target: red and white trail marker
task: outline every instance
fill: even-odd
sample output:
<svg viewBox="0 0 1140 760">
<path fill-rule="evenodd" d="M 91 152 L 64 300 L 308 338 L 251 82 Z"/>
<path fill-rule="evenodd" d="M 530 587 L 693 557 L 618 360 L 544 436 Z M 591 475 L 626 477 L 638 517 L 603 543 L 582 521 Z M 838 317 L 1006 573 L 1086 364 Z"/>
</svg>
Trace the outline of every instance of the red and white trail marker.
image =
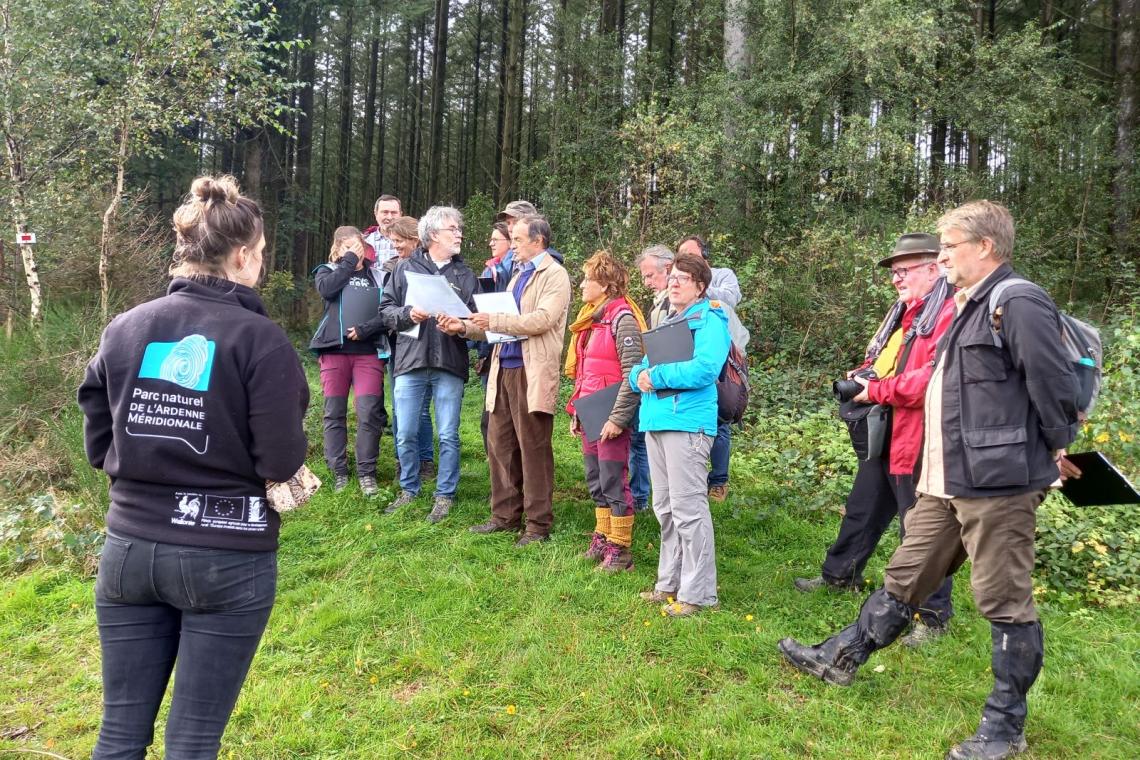
<svg viewBox="0 0 1140 760">
<path fill-rule="evenodd" d="M 17 245 L 32 245 L 36 243 L 36 237 L 35 233 L 29 232 L 17 232 Z"/>
</svg>

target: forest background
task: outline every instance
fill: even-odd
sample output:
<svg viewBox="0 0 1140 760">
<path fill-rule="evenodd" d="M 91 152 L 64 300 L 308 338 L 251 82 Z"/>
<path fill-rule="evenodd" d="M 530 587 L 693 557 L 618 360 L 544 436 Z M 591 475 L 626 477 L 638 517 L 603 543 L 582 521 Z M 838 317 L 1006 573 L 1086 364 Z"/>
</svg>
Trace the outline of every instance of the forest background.
<svg viewBox="0 0 1140 760">
<path fill-rule="evenodd" d="M 479 269 L 494 212 L 511 199 L 530 198 L 548 217 L 572 271 L 597 248 L 608 247 L 631 262 L 641 247 L 698 232 L 711 241 L 713 264 L 735 268 L 746 295 L 738 311 L 752 331 L 753 404 L 735 460 L 785 477 L 799 507 L 833 507 L 841 501 L 853 463 L 825 398 L 830 379 L 854 364 L 894 293 L 875 262 L 903 230 L 930 230 L 941 211 L 970 198 L 987 197 L 1009 205 L 1017 222 L 1016 266 L 1049 289 L 1059 305 L 1102 326 L 1107 344 L 1105 397 L 1077 447 L 1105 449 L 1129 473 L 1139 473 L 1140 333 L 1134 318 L 1140 265 L 1137 141 L 1140 0 L 929 0 L 438 0 L 427 2 L 188 0 L 0 0 L 0 131 L 5 143 L 0 180 L 0 314 L 6 315 L 0 425 L 0 497 L 28 507 L 27 497 L 53 487 L 75 490 L 77 437 L 67 434 L 73 388 L 106 318 L 163 290 L 172 244 L 168 219 L 196 174 L 233 173 L 266 210 L 266 298 L 273 315 L 299 336 L 311 328 L 317 304 L 308 279 L 336 225 L 371 225 L 373 202 L 380 193 L 395 194 L 413 216 L 435 203 L 455 204 L 466 212 L 465 255 Z M 1140 594 L 1140 552 L 1112 552 L 1113 572 L 1061 551 L 1086 539 L 1111 548 L 1140 533 L 1136 517 L 1088 511 L 1070 515 L 1055 542 L 1066 566 L 1056 585 L 1086 598 L 1135 600 Z M 16 245 L 12 232 L 35 232 L 35 245 Z"/>
<path fill-rule="evenodd" d="M 458 205 L 466 216 L 465 256 L 478 270 L 495 211 L 514 198 L 531 199 L 550 220 L 572 274 L 593 251 L 606 246 L 631 263 L 642 246 L 699 232 L 711 241 L 713 265 L 735 268 L 745 295 L 738 312 L 751 330 L 752 407 L 735 437 L 730 501 L 714 507 L 726 608 L 681 633 L 629 609 L 655 560 L 653 520 L 639 522 L 638 574 L 607 584 L 579 566 L 576 530 L 589 528 L 577 449 L 557 436 L 559 532 L 548 553 L 505 561 L 496 546 L 475 544 L 464 530 L 432 532 L 419 517 L 381 524 L 367 500 L 319 495 L 312 508 L 285 525 L 281 591 L 272 629 L 228 736 L 239 757 L 468 756 L 472 746 L 496 756 L 937 756 L 974 716 L 987 687 L 984 621 L 970 611 L 968 584 L 957 584 L 960 630 L 926 656 L 883 655 L 887 672 L 838 695 L 776 667 L 774 641 L 787 633 L 821 636 L 854 615 L 858 600 L 807 599 L 790 590 L 791 576 L 810 572 L 833 533 L 856 464 L 828 393 L 830 382 L 855 363 L 894 294 L 877 261 L 903 231 L 928 230 L 947 207 L 983 196 L 1006 203 L 1017 221 L 1016 268 L 1046 286 L 1061 307 L 1100 326 L 1105 340 L 1105 383 L 1097 409 L 1073 450 L 1103 449 L 1133 479 L 1140 475 L 1140 166 L 1137 159 L 1140 0 L 310 0 L 0 0 L 0 600 L 0 637 L 10 644 L 0 670 L 0 737 L 16 746 L 85 753 L 93 740 L 100 694 L 90 576 L 101 548 L 106 479 L 86 464 L 74 391 L 108 317 L 163 291 L 173 245 L 169 217 L 198 173 L 232 173 L 267 212 L 266 304 L 303 348 L 317 312 L 308 272 L 326 258 L 331 231 L 340 224 L 370 225 L 375 197 L 390 192 L 415 216 L 437 202 Z M 1140 602 L 1140 511 L 1118 508 L 1076 509 L 1054 494 L 1039 512 L 1035 590 L 1051 640 L 1045 680 L 1034 691 L 1031 742 L 1043 756 L 1136 757 L 1136 604 Z M 465 455 L 462 499 L 454 521 L 485 518 L 485 462 Z M 307 415 L 311 465 L 321 470 L 319 404 Z M 466 401 L 465 451 L 476 451 L 477 388 Z M 889 535 L 869 568 L 874 577 L 895 540 Z M 316 393 L 315 364 L 301 351 Z"/>
</svg>

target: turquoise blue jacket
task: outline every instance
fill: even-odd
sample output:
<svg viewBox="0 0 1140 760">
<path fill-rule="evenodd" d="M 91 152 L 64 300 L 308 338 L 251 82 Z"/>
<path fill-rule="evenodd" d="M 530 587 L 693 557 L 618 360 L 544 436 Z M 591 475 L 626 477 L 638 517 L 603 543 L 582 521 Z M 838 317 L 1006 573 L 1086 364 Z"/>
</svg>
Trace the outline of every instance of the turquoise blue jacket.
<svg viewBox="0 0 1140 760">
<path fill-rule="evenodd" d="M 716 382 L 729 353 L 730 343 L 727 314 L 720 307 L 713 307 L 708 299 L 702 299 L 688 308 L 682 318 L 687 319 L 690 329 L 694 331 L 694 357 L 688 361 L 649 366 L 646 357 L 630 371 L 629 382 L 634 390 L 638 390 L 638 378 L 642 372 L 648 372 L 655 389 L 682 389 L 680 393 L 663 398 L 658 397 L 656 391 L 642 394 L 639 425 L 640 431 L 669 431 L 702 432 L 715 437 L 717 429 L 717 395 Z M 675 321 L 675 317 L 665 321 Z"/>
</svg>

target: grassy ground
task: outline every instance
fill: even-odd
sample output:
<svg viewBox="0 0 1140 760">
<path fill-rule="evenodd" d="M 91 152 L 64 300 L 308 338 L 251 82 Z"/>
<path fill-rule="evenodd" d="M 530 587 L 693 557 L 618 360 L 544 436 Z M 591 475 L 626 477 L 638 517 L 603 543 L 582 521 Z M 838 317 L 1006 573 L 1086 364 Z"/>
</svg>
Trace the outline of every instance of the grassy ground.
<svg viewBox="0 0 1140 760">
<path fill-rule="evenodd" d="M 813 572 L 836 529 L 837 515 L 770 514 L 760 502 L 776 487 L 734 468 L 729 502 L 714 507 L 722 609 L 689 620 L 669 620 L 635 596 L 653 583 L 658 533 L 652 514 L 639 514 L 635 534 L 635 571 L 605 578 L 579 559 L 593 521 L 579 454 L 561 415 L 556 429 L 557 485 L 553 541 L 516 551 L 507 535 L 476 536 L 465 529 L 487 517 L 488 473 L 478 433 L 479 386 L 467 388 L 459 503 L 449 519 L 436 527 L 424 522 L 431 493 L 401 515 L 381 516 L 382 501 L 366 501 L 354 486 L 339 496 L 323 490 L 306 509 L 284 520 L 277 605 L 223 742 L 223 758 L 525 757 L 607 757 L 938 758 L 952 742 L 972 732 L 990 683 L 988 626 L 971 605 L 965 571 L 954 594 L 959 613 L 951 635 L 916 653 L 896 647 L 875 655 L 852 688 L 840 689 L 800 675 L 781 663 L 774 644 L 785 634 L 816 641 L 854 618 L 860 599 L 824 593 L 806 596 L 791 590 L 792 577 Z M 92 580 L 59 569 L 43 568 L 0 580 L 0 755 L 88 757 L 99 726 L 101 692 Z M 1047 642 L 1046 668 L 1030 695 L 1029 758 L 1140 758 L 1140 628 L 1134 610 L 1047 609 L 1043 611 Z M 391 477 L 393 465 L 386 437 L 380 475 Z M 881 574 L 888 546 L 871 561 L 874 574 Z"/>
</svg>

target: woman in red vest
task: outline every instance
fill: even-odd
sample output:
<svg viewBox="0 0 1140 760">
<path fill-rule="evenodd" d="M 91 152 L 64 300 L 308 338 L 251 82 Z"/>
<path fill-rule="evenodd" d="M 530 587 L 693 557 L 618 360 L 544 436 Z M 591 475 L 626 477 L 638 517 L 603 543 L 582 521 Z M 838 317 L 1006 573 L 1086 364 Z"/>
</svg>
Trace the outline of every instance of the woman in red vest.
<svg viewBox="0 0 1140 760">
<path fill-rule="evenodd" d="M 596 525 L 586 558 L 600 563 L 600 570 L 607 572 L 630 570 L 633 565 L 630 549 L 634 519 L 633 502 L 628 483 L 628 465 L 632 425 L 640 399 L 625 380 L 633 366 L 642 358 L 643 350 L 640 333 L 645 329 L 645 320 L 636 304 L 626 297 L 629 279 L 625 267 L 608 251 L 599 251 L 585 262 L 580 286 L 584 304 L 570 328 L 573 335 L 565 365 L 565 373 L 574 380 L 574 390 L 566 409 L 572 416 L 571 430 L 581 436 L 587 484 L 595 505 Z M 600 438 L 591 442 L 576 413 L 575 402 L 580 398 L 600 391 L 615 384 L 619 385 L 617 396 L 601 428 Z"/>
</svg>

